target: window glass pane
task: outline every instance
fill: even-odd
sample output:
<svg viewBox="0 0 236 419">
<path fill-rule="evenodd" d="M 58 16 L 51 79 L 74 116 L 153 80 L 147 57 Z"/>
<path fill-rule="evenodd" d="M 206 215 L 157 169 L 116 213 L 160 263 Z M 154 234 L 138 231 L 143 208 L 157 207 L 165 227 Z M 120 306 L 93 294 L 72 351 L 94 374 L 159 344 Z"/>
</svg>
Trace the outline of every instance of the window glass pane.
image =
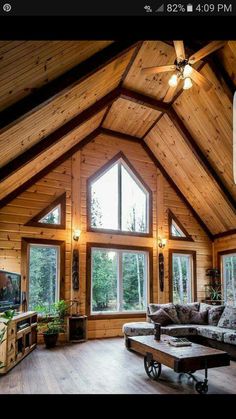
<svg viewBox="0 0 236 419">
<path fill-rule="evenodd" d="M 115 251 L 102 249 L 102 250 L 93 249 L 92 252 L 92 312 L 118 311 L 117 298 L 117 291 L 118 279 L 117 275 L 118 257 L 117 253 Z"/>
<path fill-rule="evenodd" d="M 45 216 L 41 219 L 39 221 L 40 223 L 53 224 L 60 224 L 61 220 L 60 211 L 60 206 L 58 206 L 55 208 Z"/>
<path fill-rule="evenodd" d="M 58 294 L 59 274 L 58 269 L 59 251 L 60 253 L 59 247 L 55 246 L 37 245 L 30 245 L 29 252 L 29 310 L 34 310 L 38 305 L 44 304 L 49 306 L 54 303 L 58 300 Z"/>
<path fill-rule="evenodd" d="M 183 304 L 192 302 L 192 278 L 191 259 L 191 255 L 186 255 L 172 254 L 172 269 L 173 275 L 172 279 L 173 287 L 173 304 L 179 303 Z"/>
<path fill-rule="evenodd" d="M 145 192 L 141 188 L 135 181 L 131 175 L 128 172 L 122 164 L 122 230 L 125 231 L 143 232 L 147 232 L 146 212 L 147 196 Z"/>
<path fill-rule="evenodd" d="M 91 185 L 91 226 L 97 228 L 111 229 L 118 230 L 118 163 L 112 167 Z"/>
<path fill-rule="evenodd" d="M 140 310 L 144 311 L 146 308 L 146 255 L 142 253 L 138 253 L 124 252 L 122 255 L 122 266 L 123 288 L 123 311 L 127 310 L 131 310 L 136 311 Z"/>
<path fill-rule="evenodd" d="M 186 237 L 185 235 L 177 224 L 172 220 L 171 231 L 172 235 L 176 237 Z"/>
<path fill-rule="evenodd" d="M 236 303 L 236 254 L 229 254 L 231 255 L 227 255 L 223 256 L 223 271 L 224 293 L 224 298 L 225 302 L 229 305 L 235 305 Z"/>
</svg>

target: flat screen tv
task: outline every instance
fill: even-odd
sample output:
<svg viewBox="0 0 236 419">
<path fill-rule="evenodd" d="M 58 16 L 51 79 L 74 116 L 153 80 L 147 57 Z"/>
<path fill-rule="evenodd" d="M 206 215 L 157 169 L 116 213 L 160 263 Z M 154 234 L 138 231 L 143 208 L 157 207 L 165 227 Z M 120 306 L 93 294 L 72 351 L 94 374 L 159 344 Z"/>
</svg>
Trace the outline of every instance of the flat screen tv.
<svg viewBox="0 0 236 419">
<path fill-rule="evenodd" d="M 21 275 L 17 273 L 10 272 L 2 270 L 0 270 L 0 312 L 4 312 L 5 310 L 12 309 L 19 309 L 21 302 Z"/>
</svg>

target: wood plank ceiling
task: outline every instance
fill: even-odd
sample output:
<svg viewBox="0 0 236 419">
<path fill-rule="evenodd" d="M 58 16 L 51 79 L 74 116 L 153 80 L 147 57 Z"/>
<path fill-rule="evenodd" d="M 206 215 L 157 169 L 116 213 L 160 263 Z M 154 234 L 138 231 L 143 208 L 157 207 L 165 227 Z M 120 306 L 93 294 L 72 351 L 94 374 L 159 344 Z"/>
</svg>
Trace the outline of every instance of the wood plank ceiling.
<svg viewBox="0 0 236 419">
<path fill-rule="evenodd" d="M 176 95 L 171 103 L 162 103 L 167 91 L 170 74 L 164 73 L 147 76 L 139 71 L 144 67 L 171 64 L 175 61 L 175 52 L 171 41 L 145 41 L 128 45 L 119 51 L 118 42 L 104 41 L 15 41 L 1 41 L 0 46 L 0 108 L 4 116 L 8 111 L 7 122 L 20 101 L 30 100 L 36 91 L 52 85 L 78 65 L 88 66 L 88 74 L 77 78 L 75 70 L 73 83 L 62 86 L 61 90 L 57 90 L 44 101 L 36 101 L 32 106 L 27 103 L 25 115 L 17 108 L 16 117 L 0 129 L 0 198 L 2 206 L 11 200 L 33 179 L 48 170 L 65 156 L 81 142 L 100 132 L 100 127 L 114 135 L 120 133 L 128 138 L 140 142 L 152 155 L 165 174 L 171 178 L 179 193 L 184 195 L 190 207 L 197 213 L 211 236 L 236 229 L 236 186 L 233 181 L 232 140 L 232 104 L 231 95 L 225 81 L 214 68 L 210 60 L 203 61 L 198 64 L 201 73 L 213 82 L 213 88 L 207 92 L 194 85 L 189 91 L 183 91 L 180 86 Z M 236 85 L 236 41 L 228 41 L 223 48 L 212 55 L 229 79 Z M 104 52 L 105 58 L 102 63 L 100 54 Z M 91 71 L 91 59 L 93 60 L 94 71 Z"/>
</svg>

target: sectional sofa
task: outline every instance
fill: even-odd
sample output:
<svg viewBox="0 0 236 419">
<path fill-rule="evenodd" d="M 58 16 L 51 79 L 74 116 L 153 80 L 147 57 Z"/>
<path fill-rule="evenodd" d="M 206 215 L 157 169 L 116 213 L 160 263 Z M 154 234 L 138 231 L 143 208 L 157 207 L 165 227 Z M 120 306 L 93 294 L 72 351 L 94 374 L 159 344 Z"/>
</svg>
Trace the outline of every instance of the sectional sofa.
<svg viewBox="0 0 236 419">
<path fill-rule="evenodd" d="M 140 322 L 124 323 L 123 330 L 126 343 L 129 336 L 150 335 L 154 334 L 154 322 L 161 323 L 161 333 L 173 336 L 182 337 L 186 337 L 191 341 L 223 350 L 229 353 L 232 359 L 236 359 L 236 307 L 226 305 L 216 306 L 210 305 L 203 303 L 194 302 L 189 304 L 175 304 L 171 303 L 165 304 L 148 304 L 147 317 L 145 322 Z"/>
</svg>

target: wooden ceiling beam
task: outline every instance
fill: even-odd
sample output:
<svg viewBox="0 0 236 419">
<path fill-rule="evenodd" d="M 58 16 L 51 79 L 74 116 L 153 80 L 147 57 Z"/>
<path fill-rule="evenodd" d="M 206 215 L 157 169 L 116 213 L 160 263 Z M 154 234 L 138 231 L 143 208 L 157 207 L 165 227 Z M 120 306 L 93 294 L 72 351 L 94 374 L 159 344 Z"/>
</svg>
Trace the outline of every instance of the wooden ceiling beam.
<svg viewBox="0 0 236 419">
<path fill-rule="evenodd" d="M 28 180 L 18 187 L 13 191 L 3 198 L 0 202 L 0 208 L 5 206 L 14 199 L 22 193 L 33 185 L 43 177 L 47 175 L 51 171 L 61 164 L 79 150 L 99 135 L 100 131 L 100 126 L 78 143 L 74 145 L 74 146 L 59 157 Z"/>
<path fill-rule="evenodd" d="M 126 88 L 122 87 L 120 97 L 127 100 L 147 107 L 151 108 L 160 112 L 166 112 L 170 109 L 170 105 L 161 101 L 159 101 L 153 98 L 134 91 Z"/>
<path fill-rule="evenodd" d="M 58 95 L 62 93 L 63 90 L 73 87 L 92 75 L 93 74 L 121 56 L 131 49 L 138 45 L 140 41 L 121 41 L 113 43 L 86 60 L 50 82 L 36 90 L 31 94 L 0 112 L 0 129 L 4 130 L 7 126 L 20 120 L 27 115 L 28 115 L 44 104 L 49 102 Z"/>
<path fill-rule="evenodd" d="M 109 129 L 102 127 L 101 126 L 100 133 L 101 134 L 108 135 L 108 136 L 122 139 L 141 144 L 142 146 L 142 139 L 135 136 L 129 135 L 131 134 L 126 134 L 121 132 Z"/>
<path fill-rule="evenodd" d="M 216 239 L 232 235 L 236 234 L 236 229 L 232 229 L 230 230 L 216 234 L 214 236 L 214 240 L 216 240 Z"/>
<path fill-rule="evenodd" d="M 211 165 L 209 161 L 198 145 L 193 138 L 181 119 L 173 108 L 170 108 L 167 113 L 169 117 L 174 124 L 178 131 L 189 147 L 201 165 L 210 177 L 220 192 L 222 196 L 227 202 L 229 206 L 233 209 L 234 213 L 236 213 L 236 202 L 234 198 L 224 184 L 220 177 Z"/>
<path fill-rule="evenodd" d="M 120 88 L 118 87 L 112 91 L 99 100 L 56 130 L 51 134 L 46 137 L 8 163 L 0 169 L 0 182 L 7 178 L 17 171 L 43 152 L 48 149 L 53 145 L 57 143 L 64 137 L 97 114 L 98 113 L 111 104 L 119 97 L 120 92 Z"/>
</svg>

